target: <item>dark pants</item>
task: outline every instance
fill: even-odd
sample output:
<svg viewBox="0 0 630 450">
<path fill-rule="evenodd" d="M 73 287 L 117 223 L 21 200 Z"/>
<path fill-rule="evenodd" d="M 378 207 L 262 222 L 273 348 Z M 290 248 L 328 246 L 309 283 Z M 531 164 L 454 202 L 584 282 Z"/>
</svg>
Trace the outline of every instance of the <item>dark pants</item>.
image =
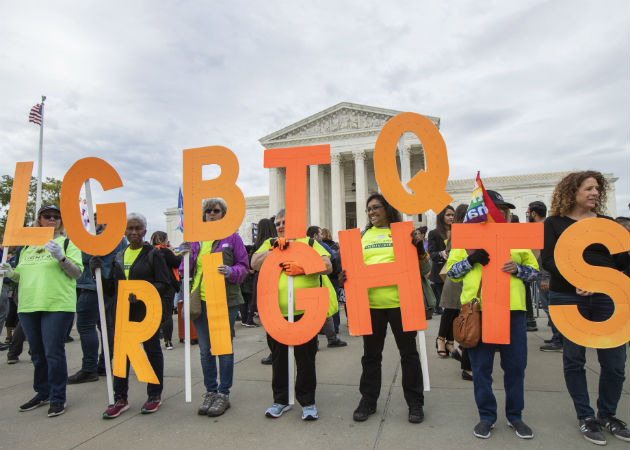
<svg viewBox="0 0 630 450">
<path fill-rule="evenodd" d="M 626 345 L 613 348 L 597 349 L 598 360 L 601 368 L 597 404 L 598 413 L 602 416 L 614 416 L 620 399 L 625 377 Z M 585 368 L 586 359 L 585 354 L 586 348 L 563 337 L 563 360 L 565 381 L 575 407 L 578 419 L 594 416 L 594 412 L 590 405 Z M 587 319 L 596 322 L 607 320 L 612 314 L 614 310 L 614 304 L 608 295 L 599 293 L 586 297 L 579 296 L 575 294 L 554 292 L 550 290 L 550 304 L 577 304 L 579 312 Z"/>
<path fill-rule="evenodd" d="M 7 360 L 16 359 L 20 356 L 23 351 L 23 344 L 26 338 L 22 327 L 21 322 L 18 321 L 16 326 L 14 330 L 9 349 L 8 348 Z"/>
<path fill-rule="evenodd" d="M 441 295 L 443 288 L 443 283 L 435 283 L 431 282 L 431 287 L 434 293 L 436 300 L 435 312 L 441 312 L 440 303 Z"/>
<path fill-rule="evenodd" d="M 441 317 L 439 330 L 438 332 L 438 336 L 443 337 L 450 341 L 453 341 L 453 322 L 459 315 L 460 309 L 449 309 L 444 309 L 443 313 Z"/>
<path fill-rule="evenodd" d="M 173 332 L 173 304 L 175 293 L 175 288 L 169 287 L 165 295 L 168 300 L 168 305 L 164 305 L 163 317 L 163 321 L 161 325 L 162 336 L 165 341 L 171 341 Z"/>
<path fill-rule="evenodd" d="M 33 387 L 39 399 L 47 399 L 51 402 L 66 402 L 67 365 L 65 351 L 65 344 L 66 332 L 74 317 L 74 312 L 68 312 L 56 311 L 54 312 L 41 312 L 19 313 L 19 319 L 29 343 L 29 348 L 34 368 L 34 376 Z"/>
<path fill-rule="evenodd" d="M 476 347 L 468 349 L 468 353 L 473 371 L 474 394 L 479 413 L 480 420 L 495 423 L 497 419 L 497 403 L 492 388 L 492 375 L 495 350 L 498 345 L 501 361 L 501 367 L 504 373 L 504 384 L 506 400 L 505 410 L 507 419 L 512 423 L 521 420 L 524 407 L 524 379 L 527 357 L 526 311 L 510 311 L 510 344 L 500 345 L 480 342 Z"/>
<path fill-rule="evenodd" d="M 387 309 L 370 309 L 372 328 L 372 334 L 363 336 L 364 355 L 361 360 L 362 366 L 362 373 L 360 381 L 360 391 L 363 397 L 372 405 L 376 405 L 381 390 L 381 371 L 382 353 L 387 330 L 388 322 L 395 339 L 401 357 L 402 385 L 405 398 L 409 406 L 416 405 L 424 406 L 423 380 L 419 356 L 416 345 L 416 331 L 404 332 L 402 326 L 402 321 L 400 308 L 389 308 Z"/>
<path fill-rule="evenodd" d="M 297 371 L 297 375 L 295 385 L 295 393 L 296 399 L 301 406 L 307 406 L 315 403 L 315 394 L 317 382 L 316 377 L 316 369 L 315 358 L 317 351 L 317 341 L 318 337 L 316 334 L 310 341 L 298 346 L 294 346 L 294 354 Z M 267 335 L 267 342 L 272 354 L 272 386 L 274 402 L 285 405 L 289 402 L 288 381 L 288 347 Z M 296 322 L 302 315 L 298 315 L 293 318 Z"/>
<path fill-rule="evenodd" d="M 105 296 L 104 299 L 107 330 L 109 349 L 108 355 L 111 363 L 113 355 L 114 341 L 115 335 L 114 331 L 115 317 L 115 312 L 114 303 L 117 299 L 115 297 Z M 104 354 L 103 348 L 101 351 L 98 362 L 98 370 L 102 373 L 105 371 Z M 100 331 L 100 319 L 97 325 Z"/>
<path fill-rule="evenodd" d="M 256 310 L 256 296 L 251 293 L 243 294 L 244 303 L 240 306 L 241 322 L 244 323 L 253 324 L 254 314 Z"/>
<path fill-rule="evenodd" d="M 548 310 L 549 302 L 549 297 L 550 291 L 543 291 L 540 286 L 542 285 L 539 279 L 537 285 L 538 291 L 540 296 L 543 309 L 547 315 L 550 326 L 552 330 L 552 336 L 551 340 L 553 344 L 557 344 L 562 345 L 563 341 L 562 335 L 554 324 L 549 313 L 549 308 Z"/>
<path fill-rule="evenodd" d="M 147 383 L 147 395 L 150 397 L 160 396 L 163 389 L 163 383 L 164 361 L 159 335 L 159 331 L 157 331 L 149 340 L 145 341 L 142 345 L 147 356 L 150 364 L 157 377 L 159 384 Z M 120 396 L 126 400 L 128 391 L 129 365 L 129 361 L 127 358 L 126 365 L 126 372 L 127 376 L 124 378 L 118 377 L 114 377 L 114 392 L 116 396 Z"/>
<path fill-rule="evenodd" d="M 81 371 L 89 373 L 96 373 L 99 353 L 99 337 L 97 331 L 97 325 L 99 322 L 98 299 L 96 291 L 85 289 L 78 289 L 79 295 L 77 301 L 77 328 L 80 338 L 83 356 Z"/>
<path fill-rule="evenodd" d="M 536 326 L 536 320 L 534 316 L 533 309 L 533 305 L 531 291 L 530 283 L 525 283 L 526 303 L 526 310 L 527 324 L 531 326 Z"/>
</svg>

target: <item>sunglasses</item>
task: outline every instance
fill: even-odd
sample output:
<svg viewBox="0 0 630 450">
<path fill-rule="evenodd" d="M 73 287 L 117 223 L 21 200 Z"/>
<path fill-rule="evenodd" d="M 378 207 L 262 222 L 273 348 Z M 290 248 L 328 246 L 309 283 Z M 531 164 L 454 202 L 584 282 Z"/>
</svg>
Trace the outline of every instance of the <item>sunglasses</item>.
<svg viewBox="0 0 630 450">
<path fill-rule="evenodd" d="M 52 220 L 50 219 L 56 220 L 60 220 L 60 215 L 52 214 L 43 214 L 40 216 L 46 220 Z"/>
<path fill-rule="evenodd" d="M 207 214 L 209 214 L 213 213 L 218 214 L 222 212 L 222 210 L 218 208 L 214 208 L 216 209 L 208 209 L 204 212 Z"/>
<path fill-rule="evenodd" d="M 371 212 L 376 211 L 381 208 L 383 208 L 383 206 L 381 205 L 376 205 L 372 207 L 368 207 L 366 210 L 366 213 L 370 213 Z"/>
</svg>

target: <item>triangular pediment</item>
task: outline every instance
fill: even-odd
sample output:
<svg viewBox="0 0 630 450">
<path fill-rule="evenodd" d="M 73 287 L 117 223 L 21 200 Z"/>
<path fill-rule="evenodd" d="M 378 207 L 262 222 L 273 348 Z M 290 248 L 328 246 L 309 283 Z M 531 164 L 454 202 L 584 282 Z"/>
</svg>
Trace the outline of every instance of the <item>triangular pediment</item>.
<svg viewBox="0 0 630 450">
<path fill-rule="evenodd" d="M 280 143 L 306 139 L 336 137 L 344 135 L 370 132 L 377 134 L 387 121 L 403 111 L 393 110 L 343 102 L 306 118 L 262 138 L 258 141 L 265 147 L 276 145 Z M 435 124 L 439 127 L 439 118 L 429 117 Z"/>
</svg>

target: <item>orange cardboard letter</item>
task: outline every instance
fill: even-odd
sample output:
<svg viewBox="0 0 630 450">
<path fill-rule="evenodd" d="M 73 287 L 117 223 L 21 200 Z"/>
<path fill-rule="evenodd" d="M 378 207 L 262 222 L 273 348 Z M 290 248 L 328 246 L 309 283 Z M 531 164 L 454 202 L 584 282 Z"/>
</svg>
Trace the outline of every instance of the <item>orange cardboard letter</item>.
<svg viewBox="0 0 630 450">
<path fill-rule="evenodd" d="M 423 213 L 429 209 L 438 212 L 451 202 L 452 198 L 445 190 L 449 172 L 447 150 L 443 139 L 437 127 L 426 117 L 415 113 L 406 112 L 391 118 L 383 127 L 376 141 L 374 153 L 374 166 L 376 181 L 382 193 L 391 204 L 404 213 L 411 214 Z M 426 170 L 422 170 L 413 177 L 406 185 L 416 193 L 412 195 L 406 191 L 400 182 L 396 162 L 396 150 L 398 141 L 403 132 L 412 132 L 421 140 L 424 150 Z"/>
<path fill-rule="evenodd" d="M 486 343 L 505 344 L 510 344 L 510 274 L 500 270 L 503 264 L 511 258 L 510 249 L 535 249 L 543 247 L 543 225 L 539 223 L 469 223 L 465 224 L 452 224 L 452 248 L 484 249 L 490 254 L 490 262 L 482 269 L 482 341 Z"/>
<path fill-rule="evenodd" d="M 76 246 L 86 253 L 93 255 L 106 255 L 115 249 L 124 234 L 126 226 L 126 206 L 124 202 L 97 205 L 98 209 L 98 222 L 108 226 L 98 235 L 93 235 L 84 228 L 79 207 L 79 197 L 81 189 L 85 181 L 92 178 L 100 182 L 105 191 L 124 186 L 121 178 L 112 166 L 102 159 L 94 157 L 88 157 L 79 160 L 73 164 L 64 177 L 60 195 L 60 204 L 63 221 L 68 236 Z"/>
<path fill-rule="evenodd" d="M 17 162 L 16 169 L 11 194 L 9 208 L 3 242 L 3 246 L 36 245 L 43 245 L 53 237 L 54 229 L 50 227 L 24 227 L 27 199 L 30 184 L 30 180 L 33 166 L 33 162 Z"/>
<path fill-rule="evenodd" d="M 630 340 L 630 279 L 620 272 L 611 268 L 594 266 L 590 265 L 583 260 L 584 249 L 593 243 L 602 243 L 613 254 L 630 250 L 630 235 L 622 226 L 610 220 L 601 218 L 590 218 L 576 222 L 563 232 L 556 245 L 554 255 L 556 266 L 566 280 L 581 290 L 603 293 L 610 296 L 615 305 L 614 313 L 608 320 L 601 322 L 589 321 L 582 316 L 576 305 L 550 305 L 549 309 L 553 322 L 561 333 L 569 339 L 581 346 L 597 348 L 611 348 L 623 345 Z"/>
<path fill-rule="evenodd" d="M 327 287 L 306 288 L 295 290 L 295 309 L 305 311 L 301 319 L 294 323 L 289 323 L 283 316 L 280 310 L 279 303 L 278 280 L 281 275 L 282 269 L 280 263 L 288 261 L 297 261 L 304 269 L 306 275 L 321 272 L 326 269 L 322 258 L 307 244 L 300 242 L 291 242 L 289 247 L 283 251 L 273 250 L 266 258 L 261 268 L 257 290 L 259 315 L 265 330 L 276 340 L 286 345 L 300 345 L 309 341 L 320 331 L 326 319 L 329 303 L 329 296 Z"/>
<path fill-rule="evenodd" d="M 314 146 L 268 149 L 264 151 L 264 168 L 286 167 L 285 212 L 285 236 L 288 240 L 304 237 L 306 228 L 306 198 L 307 190 L 306 186 L 307 178 L 306 168 L 310 165 L 330 164 L 330 145 L 318 145 Z"/>
<path fill-rule="evenodd" d="M 211 146 L 206 147 L 187 149 L 183 151 L 183 164 L 184 240 L 189 241 L 201 241 L 225 238 L 235 232 L 239 227 L 245 215 L 245 200 L 242 192 L 236 184 L 239 170 L 238 160 L 232 151 L 222 146 Z M 222 219 L 215 221 L 203 222 L 203 214 L 201 210 L 203 198 L 222 198 L 228 206 L 227 213 Z M 214 164 L 221 166 L 221 173 L 217 178 L 209 180 L 202 180 L 202 166 Z"/>
<path fill-rule="evenodd" d="M 222 252 L 216 252 L 202 255 L 203 280 L 204 284 L 208 326 L 210 338 L 210 346 L 212 350 L 212 355 L 232 354 L 231 332 L 229 324 L 227 302 L 226 298 L 225 277 L 217 271 L 217 267 L 223 263 Z"/>
<path fill-rule="evenodd" d="M 352 335 L 368 335 L 372 333 L 368 293 L 368 288 L 397 285 L 400 303 L 404 331 L 423 330 L 427 328 L 418 258 L 416 250 L 411 241 L 410 235 L 413 228 L 412 222 L 391 223 L 393 247 L 395 258 L 394 262 L 365 265 L 363 258 L 363 251 L 359 229 L 339 231 L 339 242 L 343 263 L 347 278 L 344 287 L 345 291 L 349 330 Z"/>
<path fill-rule="evenodd" d="M 148 282 L 140 280 L 120 280 L 118 286 L 118 293 L 116 311 L 115 338 L 113 360 L 113 372 L 115 376 L 126 377 L 126 362 L 128 357 L 139 381 L 148 383 L 157 384 L 158 380 L 150 364 L 141 344 L 153 336 L 159 327 L 162 314 L 162 306 L 159 294 L 155 288 Z M 146 317 L 140 322 L 129 321 L 130 304 L 128 299 L 130 293 L 135 294 L 138 300 L 144 302 L 146 309 Z"/>
</svg>

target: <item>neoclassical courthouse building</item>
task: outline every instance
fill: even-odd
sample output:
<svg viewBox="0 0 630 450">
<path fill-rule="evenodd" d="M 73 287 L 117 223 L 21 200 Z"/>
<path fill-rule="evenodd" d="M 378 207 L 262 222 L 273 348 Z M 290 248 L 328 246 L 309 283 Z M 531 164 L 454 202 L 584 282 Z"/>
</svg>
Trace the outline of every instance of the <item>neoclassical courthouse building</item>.
<svg viewBox="0 0 630 450">
<path fill-rule="evenodd" d="M 309 166 L 307 184 L 307 224 L 331 229 L 335 241 L 340 230 L 366 226 L 365 201 L 370 194 L 378 191 L 374 170 L 373 153 L 377 137 L 383 126 L 389 119 L 402 112 L 394 110 L 343 102 L 331 107 L 263 137 L 259 141 L 265 149 L 325 144 L 329 144 L 331 151 L 331 164 Z M 517 207 L 514 212 L 523 220 L 528 204 L 535 200 L 543 200 L 548 206 L 554 188 L 566 172 L 556 172 L 493 177 L 482 177 L 486 189 L 496 190 Z M 263 218 L 272 216 L 284 206 L 285 184 L 285 168 L 271 168 L 269 175 L 269 196 L 246 197 L 246 215 L 238 231 L 245 243 L 252 243 L 252 226 Z M 399 172 L 404 180 L 424 168 L 424 152 L 419 139 L 412 133 L 405 133 L 398 142 L 397 161 Z M 446 190 L 454 199 L 451 205 L 469 204 L 474 184 L 474 178 L 448 181 Z M 168 235 L 173 245 L 182 241 L 182 234 L 176 228 L 178 220 L 177 207 L 165 211 Z M 608 215 L 616 216 L 616 204 L 614 184 L 617 179 L 611 174 L 605 174 L 610 184 L 607 208 Z M 428 225 L 430 230 L 435 225 L 435 213 L 428 212 L 422 215 L 404 216 L 405 220 L 413 220 L 416 225 Z M 426 116 L 440 129 L 440 118 Z M 471 168 L 471 175 L 476 175 L 476 168 Z"/>
</svg>

